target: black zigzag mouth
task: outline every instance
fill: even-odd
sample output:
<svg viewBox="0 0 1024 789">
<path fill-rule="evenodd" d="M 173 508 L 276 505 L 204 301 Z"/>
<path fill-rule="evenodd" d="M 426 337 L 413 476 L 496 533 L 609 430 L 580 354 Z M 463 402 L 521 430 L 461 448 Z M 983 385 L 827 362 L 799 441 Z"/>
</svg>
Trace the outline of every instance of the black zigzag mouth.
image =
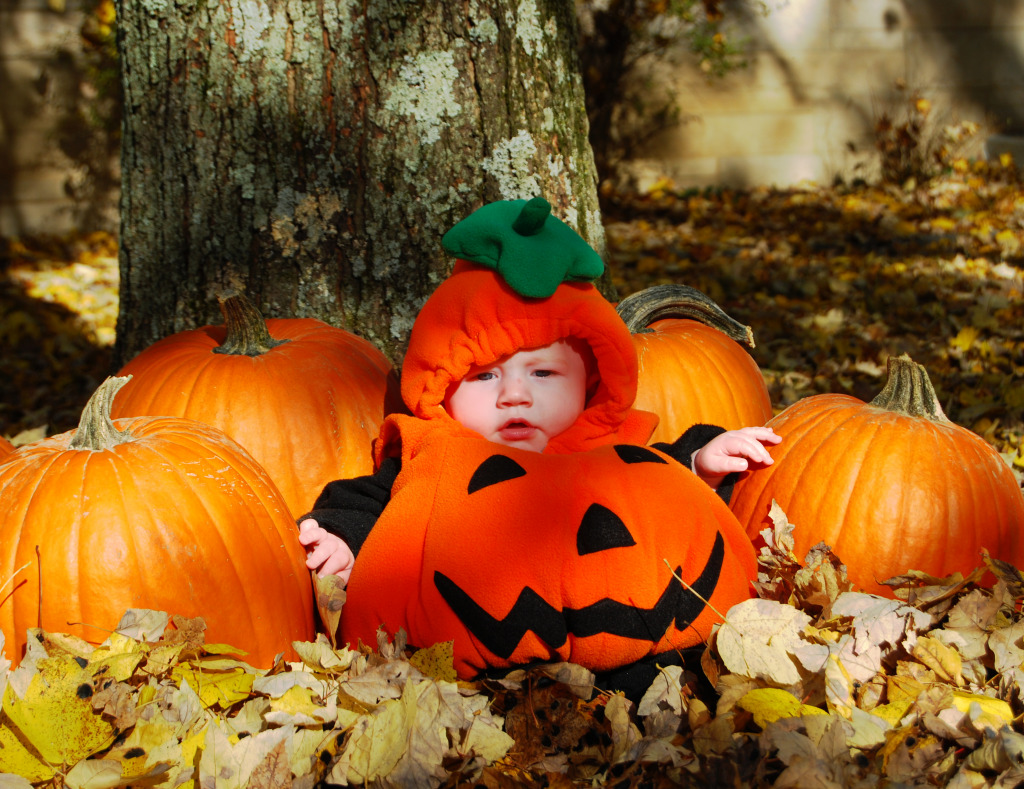
<svg viewBox="0 0 1024 789">
<path fill-rule="evenodd" d="M 439 571 L 434 572 L 435 587 L 469 631 L 491 653 L 503 659 L 509 658 L 528 631 L 532 631 L 552 649 L 561 648 L 570 634 L 581 638 L 604 633 L 625 638 L 656 642 L 663 637 L 673 621 L 677 630 L 683 630 L 699 617 L 717 586 L 724 559 L 724 540 L 719 532 L 704 568 L 692 585 L 684 586 L 677 578 L 682 576 L 678 566 L 655 605 L 645 610 L 607 597 L 580 609 L 554 607 L 529 586 L 525 586 L 508 614 L 502 620 L 492 616 L 450 578 Z"/>
</svg>

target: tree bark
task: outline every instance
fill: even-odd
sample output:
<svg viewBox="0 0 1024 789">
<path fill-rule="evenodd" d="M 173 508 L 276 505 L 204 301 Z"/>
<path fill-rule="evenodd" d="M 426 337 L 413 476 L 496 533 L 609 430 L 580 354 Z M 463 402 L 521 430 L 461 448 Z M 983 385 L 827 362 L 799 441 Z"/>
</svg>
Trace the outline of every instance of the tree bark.
<svg viewBox="0 0 1024 789">
<path fill-rule="evenodd" d="M 439 244 L 446 229 L 487 201 L 542 196 L 603 255 L 604 242 L 576 48 L 576 22 L 572 0 L 189 0 L 118 0 L 125 113 L 122 165 L 120 309 L 115 354 L 121 364 L 164 335 L 221 320 L 216 295 L 232 288 L 246 293 L 268 317 L 317 317 L 365 336 L 398 361 L 419 307 L 452 265 Z"/>
</svg>

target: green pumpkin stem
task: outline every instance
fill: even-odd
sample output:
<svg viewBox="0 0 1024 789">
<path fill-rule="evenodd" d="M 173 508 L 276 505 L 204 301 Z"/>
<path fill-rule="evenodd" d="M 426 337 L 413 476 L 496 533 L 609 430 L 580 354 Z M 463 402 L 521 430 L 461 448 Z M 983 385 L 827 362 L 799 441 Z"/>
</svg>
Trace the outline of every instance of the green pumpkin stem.
<svg viewBox="0 0 1024 789">
<path fill-rule="evenodd" d="M 914 362 L 907 353 L 897 357 L 889 357 L 888 362 L 888 379 L 883 389 L 870 403 L 871 406 L 906 415 L 925 419 L 939 423 L 950 423 L 943 410 L 924 366 Z"/>
<path fill-rule="evenodd" d="M 122 387 L 131 380 L 130 376 L 109 377 L 97 388 L 83 409 L 79 424 L 69 443 L 69 449 L 105 450 L 132 439 L 129 430 L 121 431 L 116 428 L 110 416 L 113 399 Z"/>
<path fill-rule="evenodd" d="M 214 353 L 251 356 L 259 356 L 278 346 L 288 342 L 288 339 L 279 340 L 272 337 L 267 328 L 266 321 L 257 307 L 243 295 L 236 292 L 218 298 L 220 308 L 225 320 L 227 333 L 224 342 L 219 346 L 213 349 Z"/>
<path fill-rule="evenodd" d="M 512 225 L 513 230 L 521 236 L 530 236 L 539 234 L 543 229 L 545 222 L 552 211 L 550 204 L 542 198 L 536 197 L 526 203 Z"/>
<path fill-rule="evenodd" d="M 678 284 L 666 284 L 653 286 L 628 296 L 619 302 L 616 310 L 633 334 L 644 332 L 654 321 L 671 318 L 695 320 L 722 332 L 735 341 L 751 348 L 755 347 L 753 330 L 729 316 L 716 302 L 701 292 L 691 287 Z"/>
</svg>

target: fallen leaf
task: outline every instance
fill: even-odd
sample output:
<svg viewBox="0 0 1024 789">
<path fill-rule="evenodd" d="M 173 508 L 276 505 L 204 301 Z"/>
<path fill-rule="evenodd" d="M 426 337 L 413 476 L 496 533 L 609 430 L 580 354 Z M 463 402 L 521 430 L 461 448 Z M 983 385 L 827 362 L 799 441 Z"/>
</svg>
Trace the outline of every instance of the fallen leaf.
<svg viewBox="0 0 1024 789">
<path fill-rule="evenodd" d="M 805 704 L 786 690 L 772 688 L 762 688 L 749 691 L 737 702 L 737 706 L 750 712 L 756 724 L 763 729 L 770 723 L 785 718 L 800 717 L 806 715 L 828 715 L 825 711 L 817 707 Z"/>
<path fill-rule="evenodd" d="M 804 627 L 811 621 L 809 616 L 791 606 L 767 600 L 754 599 L 739 603 L 730 609 L 717 635 L 716 648 L 726 667 L 733 673 L 765 680 L 780 685 L 796 684 L 801 679 L 794 654 L 804 643 L 800 636 Z"/>
</svg>

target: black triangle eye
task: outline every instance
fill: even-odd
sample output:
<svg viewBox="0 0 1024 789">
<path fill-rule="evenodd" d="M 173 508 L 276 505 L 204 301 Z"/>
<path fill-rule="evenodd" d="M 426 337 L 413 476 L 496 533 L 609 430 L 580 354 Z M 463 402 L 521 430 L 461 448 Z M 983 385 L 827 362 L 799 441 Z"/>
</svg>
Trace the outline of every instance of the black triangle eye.
<svg viewBox="0 0 1024 789">
<path fill-rule="evenodd" d="M 590 506 L 584 515 L 577 533 L 577 549 L 580 556 L 619 547 L 628 547 L 636 544 L 624 522 L 610 509 L 595 503 Z"/>
<path fill-rule="evenodd" d="M 467 492 L 471 494 L 483 488 L 523 476 L 528 472 L 514 460 L 504 455 L 496 454 L 483 461 L 473 474 L 469 482 Z"/>
<path fill-rule="evenodd" d="M 622 461 L 628 464 L 653 462 L 665 464 L 667 461 L 656 453 L 644 447 L 635 445 L 615 445 L 614 449 Z"/>
</svg>

